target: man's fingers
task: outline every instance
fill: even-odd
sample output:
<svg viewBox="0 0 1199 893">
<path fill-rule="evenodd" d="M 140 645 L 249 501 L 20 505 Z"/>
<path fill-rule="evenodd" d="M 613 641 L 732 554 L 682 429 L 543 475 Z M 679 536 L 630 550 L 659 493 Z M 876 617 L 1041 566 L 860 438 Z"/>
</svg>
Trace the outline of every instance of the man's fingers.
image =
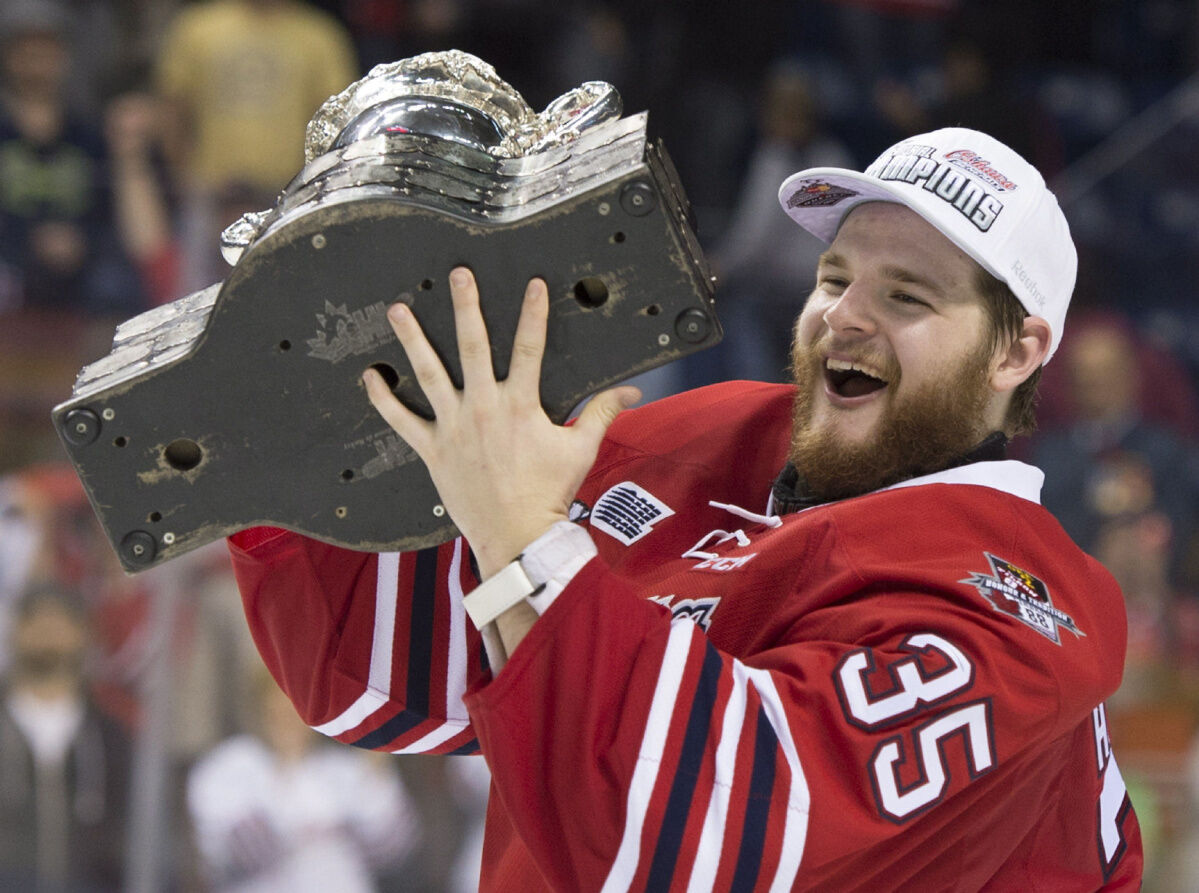
<svg viewBox="0 0 1199 893">
<path fill-rule="evenodd" d="M 507 383 L 519 397 L 527 397 L 533 404 L 540 405 L 539 395 L 541 367 L 545 347 L 548 312 L 548 292 L 545 281 L 533 278 L 527 286 L 514 339 Z"/>
<path fill-rule="evenodd" d="M 423 450 L 431 424 L 410 410 L 397 399 L 381 375 L 375 369 L 368 369 L 363 373 L 362 378 L 369 400 L 381 417 L 405 440 L 419 453 Z"/>
<path fill-rule="evenodd" d="M 462 368 L 464 388 L 484 386 L 494 381 L 489 339 L 480 308 L 478 287 L 472 272 L 464 267 L 458 267 L 451 271 L 449 278 L 459 356 Z"/>
<path fill-rule="evenodd" d="M 440 358 L 425 336 L 409 306 L 397 302 L 388 309 L 388 319 L 405 352 L 418 384 L 428 399 L 435 413 L 440 415 L 455 397 L 456 390 Z"/>
<path fill-rule="evenodd" d="M 642 396 L 640 390 L 632 386 L 622 386 L 604 391 L 596 395 L 586 404 L 575 423 L 574 428 L 587 434 L 597 448 L 605 432 L 618 415 L 625 409 L 635 404 Z"/>
</svg>

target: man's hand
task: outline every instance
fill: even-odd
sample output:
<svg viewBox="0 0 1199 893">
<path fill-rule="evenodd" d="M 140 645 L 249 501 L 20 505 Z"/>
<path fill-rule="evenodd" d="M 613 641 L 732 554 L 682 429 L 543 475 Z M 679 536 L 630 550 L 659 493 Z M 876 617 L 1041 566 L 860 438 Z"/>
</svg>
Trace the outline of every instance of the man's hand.
<svg viewBox="0 0 1199 893">
<path fill-rule="evenodd" d="M 407 305 L 394 304 L 387 315 L 436 417 L 429 422 L 402 405 L 375 370 L 366 370 L 363 379 L 372 405 L 425 462 L 448 514 L 472 546 L 484 579 L 494 574 L 557 521 L 567 519 L 571 501 L 593 463 L 605 431 L 621 410 L 640 398 L 636 387 L 619 387 L 595 395 L 571 427 L 555 425 L 540 407 L 539 387 L 548 313 L 548 293 L 544 280 L 532 279 L 526 290 L 515 335 L 508 377 L 497 383 L 493 371 L 489 340 L 480 310 L 477 286 L 471 271 L 460 267 L 450 273 L 450 285 L 464 386 L 459 392 Z"/>
</svg>

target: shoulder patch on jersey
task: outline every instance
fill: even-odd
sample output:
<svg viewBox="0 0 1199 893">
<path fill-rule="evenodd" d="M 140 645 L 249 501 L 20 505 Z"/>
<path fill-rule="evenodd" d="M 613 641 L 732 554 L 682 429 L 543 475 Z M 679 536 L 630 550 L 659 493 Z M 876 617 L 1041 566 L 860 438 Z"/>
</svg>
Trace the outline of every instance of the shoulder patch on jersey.
<svg viewBox="0 0 1199 893">
<path fill-rule="evenodd" d="M 576 523 L 580 523 L 590 517 L 591 513 L 591 507 L 579 499 L 574 499 L 571 504 L 568 513 L 568 520 Z"/>
<path fill-rule="evenodd" d="M 656 523 L 674 514 L 673 510 L 642 487 L 632 482 L 626 481 L 613 486 L 600 496 L 591 510 L 590 521 L 591 526 L 608 534 L 626 545 L 630 545 L 648 534 Z"/>
<path fill-rule="evenodd" d="M 988 552 L 983 552 L 991 567 L 991 575 L 972 572 L 971 576 L 958 582 L 972 586 L 998 611 L 1009 614 L 1060 646 L 1059 628 L 1064 628 L 1078 637 L 1086 636 L 1076 625 L 1072 617 L 1054 606 L 1047 587 L 1044 582 L 1027 571 Z"/>
</svg>

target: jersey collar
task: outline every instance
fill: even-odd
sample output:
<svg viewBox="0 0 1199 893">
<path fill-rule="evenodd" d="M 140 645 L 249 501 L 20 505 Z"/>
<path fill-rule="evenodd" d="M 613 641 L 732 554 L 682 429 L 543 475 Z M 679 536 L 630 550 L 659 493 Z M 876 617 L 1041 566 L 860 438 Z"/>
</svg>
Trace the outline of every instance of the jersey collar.
<svg viewBox="0 0 1199 893">
<path fill-rule="evenodd" d="M 1035 503 L 1040 504 L 1040 495 L 1044 480 L 1044 473 L 1038 468 L 1016 460 L 981 461 L 906 480 L 875 492 L 931 484 L 961 484 L 989 487 Z"/>
</svg>

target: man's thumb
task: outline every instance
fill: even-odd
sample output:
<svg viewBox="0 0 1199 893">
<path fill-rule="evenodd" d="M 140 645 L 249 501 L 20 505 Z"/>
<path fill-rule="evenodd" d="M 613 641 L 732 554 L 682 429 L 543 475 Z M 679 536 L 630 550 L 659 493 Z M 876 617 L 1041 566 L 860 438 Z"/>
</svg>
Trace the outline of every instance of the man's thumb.
<svg viewBox="0 0 1199 893">
<path fill-rule="evenodd" d="M 594 396 L 583 409 L 574 427 L 583 429 L 598 442 L 615 419 L 623 410 L 630 407 L 640 400 L 642 395 L 638 388 L 631 386 L 622 386 L 604 391 Z"/>
</svg>

